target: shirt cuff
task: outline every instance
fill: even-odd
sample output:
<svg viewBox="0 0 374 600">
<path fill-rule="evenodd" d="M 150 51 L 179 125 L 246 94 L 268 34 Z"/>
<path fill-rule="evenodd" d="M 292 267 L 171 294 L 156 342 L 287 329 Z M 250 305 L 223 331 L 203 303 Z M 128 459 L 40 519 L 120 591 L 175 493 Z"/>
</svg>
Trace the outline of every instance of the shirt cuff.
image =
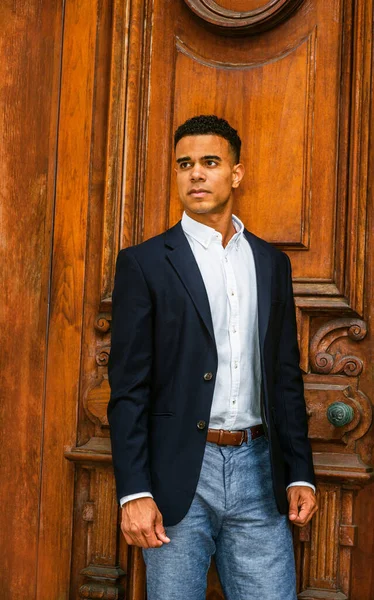
<svg viewBox="0 0 374 600">
<path fill-rule="evenodd" d="M 286 489 L 287 489 L 294 486 L 305 486 L 309 487 L 313 489 L 314 493 L 316 492 L 316 487 L 312 484 L 308 482 L 302 481 L 297 481 L 289 484 Z"/>
<path fill-rule="evenodd" d="M 120 502 L 121 508 L 128 502 L 139 498 L 146 497 L 153 498 L 153 495 L 149 492 L 140 492 L 134 494 L 128 495 L 120 498 Z"/>
</svg>

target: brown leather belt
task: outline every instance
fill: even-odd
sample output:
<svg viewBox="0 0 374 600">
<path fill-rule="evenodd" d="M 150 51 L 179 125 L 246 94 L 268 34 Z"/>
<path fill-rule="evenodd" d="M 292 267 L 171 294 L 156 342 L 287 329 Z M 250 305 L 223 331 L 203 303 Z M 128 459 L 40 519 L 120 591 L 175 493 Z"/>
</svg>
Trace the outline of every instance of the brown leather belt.
<svg viewBox="0 0 374 600">
<path fill-rule="evenodd" d="M 220 429 L 208 429 L 207 441 L 222 446 L 240 446 L 244 442 L 248 442 L 248 430 L 229 431 Z M 248 428 L 251 432 L 251 439 L 253 440 L 263 435 L 264 435 L 264 429 L 262 423 Z"/>
</svg>

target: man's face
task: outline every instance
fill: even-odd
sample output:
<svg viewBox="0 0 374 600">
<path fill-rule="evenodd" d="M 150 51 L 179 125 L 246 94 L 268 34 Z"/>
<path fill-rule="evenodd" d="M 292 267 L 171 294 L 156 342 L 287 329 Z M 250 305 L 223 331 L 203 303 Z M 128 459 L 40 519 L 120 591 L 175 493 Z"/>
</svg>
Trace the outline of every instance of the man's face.
<svg viewBox="0 0 374 600">
<path fill-rule="evenodd" d="M 226 139 L 216 135 L 195 135 L 183 137 L 176 145 L 176 168 L 178 192 L 187 214 L 215 214 L 222 213 L 232 201 L 232 190 L 238 186 L 244 174 L 244 167 L 240 164 L 236 165 L 229 143 Z"/>
</svg>

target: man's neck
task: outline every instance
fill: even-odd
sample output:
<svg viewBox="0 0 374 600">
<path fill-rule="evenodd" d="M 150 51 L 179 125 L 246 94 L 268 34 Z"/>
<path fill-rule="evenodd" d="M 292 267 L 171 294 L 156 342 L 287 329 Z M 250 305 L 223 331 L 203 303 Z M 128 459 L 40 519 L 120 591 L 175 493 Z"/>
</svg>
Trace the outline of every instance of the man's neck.
<svg viewBox="0 0 374 600">
<path fill-rule="evenodd" d="M 226 247 L 228 243 L 233 236 L 236 232 L 235 228 L 232 221 L 232 214 L 230 210 L 224 213 L 211 214 L 213 213 L 205 214 L 197 214 L 186 210 L 186 214 L 192 219 L 202 224 L 212 228 L 221 233 L 222 237 L 222 243 L 223 247 Z"/>
</svg>

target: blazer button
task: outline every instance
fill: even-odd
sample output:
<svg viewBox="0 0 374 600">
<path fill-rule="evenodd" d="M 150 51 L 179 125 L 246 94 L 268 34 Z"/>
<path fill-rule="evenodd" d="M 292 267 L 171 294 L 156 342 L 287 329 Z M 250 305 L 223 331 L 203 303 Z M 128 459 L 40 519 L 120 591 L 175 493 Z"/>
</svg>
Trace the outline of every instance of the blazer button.
<svg viewBox="0 0 374 600">
<path fill-rule="evenodd" d="M 206 425 L 206 422 L 203 420 L 201 420 L 197 422 L 197 427 L 200 431 L 201 430 L 205 429 Z"/>
<path fill-rule="evenodd" d="M 208 372 L 204 374 L 204 379 L 205 381 L 209 381 L 213 378 L 213 374 L 210 372 Z"/>
</svg>

